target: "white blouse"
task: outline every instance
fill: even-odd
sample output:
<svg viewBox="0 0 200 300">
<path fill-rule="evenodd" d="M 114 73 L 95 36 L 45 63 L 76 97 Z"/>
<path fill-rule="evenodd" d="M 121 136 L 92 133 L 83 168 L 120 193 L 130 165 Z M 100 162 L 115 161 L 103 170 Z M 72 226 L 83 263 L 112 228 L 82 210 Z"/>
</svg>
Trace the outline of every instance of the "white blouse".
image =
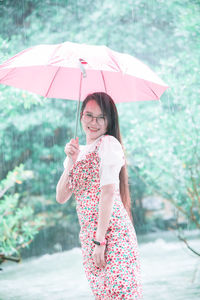
<svg viewBox="0 0 200 300">
<path fill-rule="evenodd" d="M 114 137 L 110 135 L 105 135 L 102 140 L 99 148 L 100 164 L 100 187 L 101 187 L 108 184 L 114 184 L 119 187 L 119 174 L 122 167 L 125 163 L 124 153 L 121 145 L 119 141 Z M 93 152 L 98 142 L 98 141 L 102 136 L 98 138 L 97 138 L 93 143 L 85 145 L 80 145 L 80 151 L 78 156 L 77 161 L 79 161 L 85 158 L 85 157 L 89 152 Z M 65 169 L 67 162 L 67 158 L 66 158 L 63 164 Z"/>
</svg>

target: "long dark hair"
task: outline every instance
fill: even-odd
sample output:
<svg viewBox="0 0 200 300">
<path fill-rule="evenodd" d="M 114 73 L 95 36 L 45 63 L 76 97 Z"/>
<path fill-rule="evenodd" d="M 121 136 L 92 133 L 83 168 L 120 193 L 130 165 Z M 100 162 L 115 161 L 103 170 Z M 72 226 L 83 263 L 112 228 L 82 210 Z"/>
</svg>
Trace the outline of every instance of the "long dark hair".
<svg viewBox="0 0 200 300">
<path fill-rule="evenodd" d="M 88 102 L 92 100 L 95 100 L 97 104 L 98 104 L 102 111 L 103 115 L 105 115 L 108 121 L 108 125 L 106 134 L 110 135 L 116 138 L 121 144 L 123 148 L 124 149 L 120 132 L 118 116 L 118 114 L 116 106 L 112 98 L 107 94 L 103 92 L 94 92 L 96 93 L 89 94 L 85 99 L 82 104 L 81 110 L 81 114 L 80 116 L 82 117 L 83 112 Z M 131 220 L 133 221 L 132 215 L 131 212 L 131 202 L 128 181 L 127 164 L 125 163 L 120 172 L 119 179 L 120 177 L 120 192 L 121 198 L 125 208 L 127 211 Z"/>
</svg>

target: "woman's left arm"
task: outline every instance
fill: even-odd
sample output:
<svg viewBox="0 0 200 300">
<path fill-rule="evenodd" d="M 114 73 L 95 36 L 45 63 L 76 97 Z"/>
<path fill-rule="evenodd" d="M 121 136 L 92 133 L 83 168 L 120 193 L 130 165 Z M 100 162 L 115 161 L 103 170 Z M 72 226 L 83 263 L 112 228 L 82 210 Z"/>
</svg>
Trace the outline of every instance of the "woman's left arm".
<svg viewBox="0 0 200 300">
<path fill-rule="evenodd" d="M 96 240 L 99 241 L 103 241 L 105 240 L 105 236 L 108 228 L 112 212 L 114 196 L 115 185 L 113 184 L 109 184 L 101 187 L 101 193 L 99 205 L 99 209 L 98 224 L 96 234 Z M 105 247 L 107 246 L 101 246 L 95 245 L 94 251 L 93 254 L 93 258 L 96 265 L 100 267 L 105 267 Z"/>
<path fill-rule="evenodd" d="M 103 138 L 99 149 L 100 163 L 100 181 L 101 193 L 99 203 L 99 207 L 98 224 L 96 234 L 96 240 L 101 242 L 105 240 L 105 238 L 111 217 L 112 213 L 114 198 L 114 193 L 116 185 L 119 185 L 119 175 L 121 168 L 124 164 L 124 153 L 121 145 L 119 141 L 113 136 L 108 135 Z M 101 267 L 105 267 L 105 250 L 106 246 L 95 245 L 93 254 L 93 258 L 97 266 Z"/>
</svg>

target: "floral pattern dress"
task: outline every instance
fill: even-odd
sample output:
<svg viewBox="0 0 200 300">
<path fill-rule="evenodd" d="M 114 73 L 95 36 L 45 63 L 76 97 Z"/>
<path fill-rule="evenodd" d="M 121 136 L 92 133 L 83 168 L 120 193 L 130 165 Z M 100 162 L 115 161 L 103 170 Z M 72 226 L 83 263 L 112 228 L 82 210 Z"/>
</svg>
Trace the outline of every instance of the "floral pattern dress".
<svg viewBox="0 0 200 300">
<path fill-rule="evenodd" d="M 93 150 L 88 152 L 83 158 L 77 160 L 70 171 L 69 176 L 70 187 L 75 196 L 76 202 L 76 207 L 81 230 L 79 235 L 81 243 L 84 269 L 93 293 L 97 299 L 107 300 L 114 299 L 142 299 L 142 291 L 140 275 L 140 265 L 136 233 L 134 228 L 121 200 L 119 190 L 119 184 L 116 184 L 112 214 L 107 231 L 106 236 L 107 243 L 105 253 L 106 267 L 102 268 L 96 266 L 92 258 L 92 255 L 95 245 L 92 241 L 95 236 L 97 228 L 100 193 L 102 184 L 112 183 L 112 177 L 109 173 L 110 182 L 106 181 L 102 177 L 105 173 L 101 166 L 102 155 L 99 150 L 102 143 L 109 143 L 110 148 L 106 147 L 104 148 L 112 150 L 111 153 L 104 153 L 104 157 L 112 157 L 111 161 L 113 161 L 118 165 L 120 160 L 124 160 L 123 155 L 123 150 L 116 152 L 116 144 L 118 148 L 122 146 L 113 136 L 103 135 L 98 140 Z M 117 176 L 119 181 L 120 165 Z M 112 167 L 110 164 L 110 169 L 112 172 Z M 108 161 L 108 168 L 110 159 Z"/>
</svg>

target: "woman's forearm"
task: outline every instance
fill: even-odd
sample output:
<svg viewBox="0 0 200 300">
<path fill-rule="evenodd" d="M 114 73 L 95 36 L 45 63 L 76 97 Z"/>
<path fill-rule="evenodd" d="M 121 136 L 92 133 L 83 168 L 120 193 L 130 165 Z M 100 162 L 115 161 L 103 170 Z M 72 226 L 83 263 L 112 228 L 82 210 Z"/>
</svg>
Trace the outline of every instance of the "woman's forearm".
<svg viewBox="0 0 200 300">
<path fill-rule="evenodd" d="M 67 165 L 65 169 L 58 182 L 56 189 L 56 201 L 62 204 L 62 203 L 66 203 L 64 202 L 68 201 L 72 194 L 71 190 L 69 188 L 69 172 L 73 164 L 71 160 L 69 158 L 67 161 Z"/>
<path fill-rule="evenodd" d="M 102 187 L 100 200 L 99 205 L 99 209 L 98 224 L 96 234 L 96 239 L 100 241 L 104 240 L 109 224 L 112 213 L 113 204 L 114 198 L 114 186 L 115 185 L 111 184 Z"/>
</svg>

